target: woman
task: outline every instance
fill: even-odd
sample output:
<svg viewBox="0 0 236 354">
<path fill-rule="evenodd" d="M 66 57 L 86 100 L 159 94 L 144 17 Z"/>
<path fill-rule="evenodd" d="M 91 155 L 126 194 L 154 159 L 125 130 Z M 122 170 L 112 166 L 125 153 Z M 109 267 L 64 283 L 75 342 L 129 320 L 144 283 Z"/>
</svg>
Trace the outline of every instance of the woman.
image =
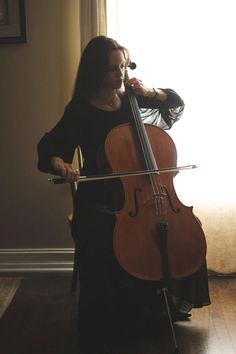
<svg viewBox="0 0 236 354">
<path fill-rule="evenodd" d="M 124 335 L 121 329 L 121 324 L 128 312 L 131 318 L 137 313 L 137 309 L 143 308 L 151 303 L 158 303 L 156 292 L 159 285 L 155 282 L 148 282 L 132 278 L 119 265 L 114 255 L 112 241 L 115 219 L 113 195 L 106 182 L 102 181 L 95 181 L 79 184 L 72 224 L 73 236 L 80 252 L 79 259 L 80 285 L 79 308 L 79 321 L 80 353 L 105 353 L 106 347 L 117 338 L 117 333 Z M 105 139 L 109 131 L 115 126 L 129 122 L 126 96 L 122 91 L 125 70 L 130 62 L 128 51 L 114 40 L 103 36 L 97 36 L 90 41 L 82 54 L 72 100 L 66 107 L 63 117 L 54 128 L 41 139 L 38 146 L 39 161 L 38 166 L 39 170 L 63 176 L 67 182 L 71 182 L 79 179 L 79 172 L 72 167 L 71 163 L 75 149 L 79 145 L 82 151 L 84 163 L 81 175 L 96 175 L 100 173 L 105 173 L 101 159 Z M 184 108 L 184 104 L 181 98 L 171 89 L 155 89 L 144 86 L 141 80 L 132 77 L 127 83 L 133 90 L 137 98 L 144 120 L 165 129 L 169 129 L 180 117 Z M 174 310 L 186 317 L 193 306 L 198 307 L 209 303 L 206 272 L 205 268 L 199 273 L 184 280 L 184 287 L 181 282 L 177 281 L 170 286 L 171 294 L 178 307 Z"/>
</svg>

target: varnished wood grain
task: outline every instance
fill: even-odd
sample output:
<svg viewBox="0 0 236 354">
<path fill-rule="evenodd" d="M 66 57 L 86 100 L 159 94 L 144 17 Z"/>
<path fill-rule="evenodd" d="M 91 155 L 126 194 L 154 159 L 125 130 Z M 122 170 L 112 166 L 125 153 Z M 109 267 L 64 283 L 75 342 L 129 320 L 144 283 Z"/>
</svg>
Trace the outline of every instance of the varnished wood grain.
<svg viewBox="0 0 236 354">
<path fill-rule="evenodd" d="M 0 353 L 7 354 L 79 354 L 77 343 L 76 312 L 75 303 L 70 294 L 70 275 L 58 276 L 50 276 L 40 275 L 25 278 L 13 301 L 0 321 Z M 181 354 L 236 354 L 236 278 L 215 277 L 209 279 L 210 291 L 212 304 L 204 308 L 193 310 L 191 320 L 183 322 L 176 322 L 174 326 L 178 345 Z M 150 336 L 138 334 L 125 343 L 119 345 L 113 350 L 112 354 L 174 354 L 174 346 L 168 322 L 165 320 L 154 328 Z"/>
</svg>

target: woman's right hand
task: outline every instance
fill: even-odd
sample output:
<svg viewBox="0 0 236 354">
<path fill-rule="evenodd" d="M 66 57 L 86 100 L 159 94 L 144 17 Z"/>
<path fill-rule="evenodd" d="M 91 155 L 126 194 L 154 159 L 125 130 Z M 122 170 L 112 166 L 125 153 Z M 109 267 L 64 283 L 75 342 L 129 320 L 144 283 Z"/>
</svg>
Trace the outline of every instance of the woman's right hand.
<svg viewBox="0 0 236 354">
<path fill-rule="evenodd" d="M 79 180 L 79 170 L 75 169 L 72 164 L 71 164 L 64 162 L 64 160 L 59 157 L 55 157 L 57 156 L 51 158 L 51 163 L 54 170 L 58 172 L 58 174 L 65 178 L 65 182 L 70 182 L 68 183 L 74 182 Z"/>
</svg>

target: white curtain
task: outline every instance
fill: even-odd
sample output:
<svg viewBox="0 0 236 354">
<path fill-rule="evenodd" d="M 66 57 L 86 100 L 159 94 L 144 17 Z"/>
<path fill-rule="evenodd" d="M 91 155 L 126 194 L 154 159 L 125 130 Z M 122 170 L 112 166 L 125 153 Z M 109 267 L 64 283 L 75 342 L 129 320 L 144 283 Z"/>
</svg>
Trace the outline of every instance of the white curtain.
<svg viewBox="0 0 236 354">
<path fill-rule="evenodd" d="M 81 51 L 82 51 L 90 39 L 98 35 L 106 35 L 106 0 L 80 0 L 80 18 L 81 40 Z"/>
<path fill-rule="evenodd" d="M 149 87 L 169 87 L 175 89 L 184 99 L 186 106 L 182 119 L 169 131 L 175 142 L 178 153 L 178 165 L 195 164 L 199 167 L 191 172 L 180 172 L 175 179 L 176 192 L 183 203 L 194 207 L 193 211 L 201 219 L 207 240 L 208 248 L 207 260 L 209 269 L 218 273 L 236 273 L 236 193 L 235 174 L 236 170 L 235 157 L 236 148 L 235 129 L 235 108 L 236 56 L 234 48 L 236 28 L 234 4 L 234 0 L 200 0 L 196 1 L 182 0 L 148 0 L 144 2 L 135 0 L 107 0 L 107 11 L 108 35 L 118 40 L 130 50 L 132 60 L 136 62 L 137 68 L 131 76 L 140 77 Z"/>
</svg>

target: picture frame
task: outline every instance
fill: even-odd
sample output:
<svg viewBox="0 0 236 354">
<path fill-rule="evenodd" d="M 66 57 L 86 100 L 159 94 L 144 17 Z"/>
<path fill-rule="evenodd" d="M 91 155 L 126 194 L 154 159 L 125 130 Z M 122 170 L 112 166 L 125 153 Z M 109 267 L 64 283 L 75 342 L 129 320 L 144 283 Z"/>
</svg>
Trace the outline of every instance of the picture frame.
<svg viewBox="0 0 236 354">
<path fill-rule="evenodd" d="M 26 23 L 26 15 L 25 0 L 0 0 L 0 44 L 6 44 L 23 43 L 27 42 Z"/>
</svg>

